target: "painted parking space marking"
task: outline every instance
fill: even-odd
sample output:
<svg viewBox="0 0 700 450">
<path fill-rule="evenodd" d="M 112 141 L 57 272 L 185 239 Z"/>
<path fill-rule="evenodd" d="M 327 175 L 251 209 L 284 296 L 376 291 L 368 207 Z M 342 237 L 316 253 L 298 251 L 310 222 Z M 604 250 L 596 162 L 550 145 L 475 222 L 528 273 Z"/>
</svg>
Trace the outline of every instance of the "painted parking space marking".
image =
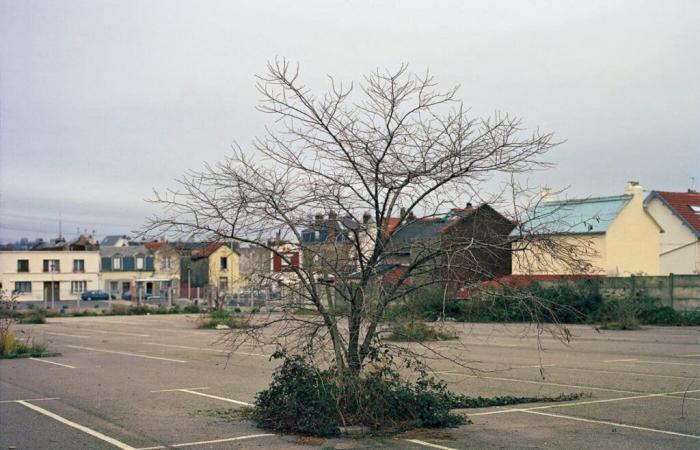
<svg viewBox="0 0 700 450">
<path fill-rule="evenodd" d="M 448 375 L 456 375 L 469 378 L 473 378 L 522 383 L 530 384 L 547 385 L 563 387 L 569 387 L 581 389 L 588 389 L 609 392 L 613 392 L 629 394 L 650 394 L 647 392 L 626 390 L 607 388 L 584 385 L 577 385 L 542 381 L 526 380 L 512 378 L 475 375 L 458 372 L 449 372 Z M 439 374 L 443 372 L 435 372 Z"/>
<path fill-rule="evenodd" d="M 680 398 L 683 398 L 674 396 L 680 394 L 700 392 L 700 390 L 693 390 L 691 391 L 681 391 L 662 393 L 650 394 L 624 397 L 585 401 L 578 401 L 566 403 L 555 403 L 547 405 L 527 408 L 516 408 L 504 409 L 479 413 L 470 413 L 469 416 L 482 416 L 499 414 L 517 412 L 556 408 L 569 407 L 584 405 L 625 401 L 657 397 Z"/>
<path fill-rule="evenodd" d="M 15 402 L 30 409 L 53 419 L 68 426 L 76 429 L 82 432 L 113 445 L 118 448 L 125 450 L 136 450 L 135 448 L 113 438 L 105 435 L 97 431 L 72 421 L 24 400 L 19 400 Z"/>
<path fill-rule="evenodd" d="M 427 447 L 439 449 L 444 450 L 459 450 L 454 448 L 440 445 L 419 440 L 415 439 L 404 439 L 405 441 L 420 445 Z"/>
<path fill-rule="evenodd" d="M 148 359 L 159 360 L 180 363 L 187 363 L 187 361 L 176 359 L 160 357 L 141 354 L 112 350 L 81 346 L 71 345 L 67 345 L 67 347 L 91 351 L 107 353 L 123 355 L 127 356 L 138 357 Z"/>
<path fill-rule="evenodd" d="M 171 444 L 167 446 L 144 447 L 136 450 L 154 450 L 170 448 L 177 448 L 194 446 L 215 444 L 220 443 L 232 442 L 237 441 L 265 437 L 276 436 L 273 434 L 266 433 L 264 434 L 260 434 L 250 435 L 228 438 L 213 440 L 192 442 L 175 444 Z"/>
<path fill-rule="evenodd" d="M 249 356 L 257 356 L 268 357 L 269 355 L 258 353 L 243 352 L 218 349 L 203 347 L 195 347 L 179 345 L 169 344 L 156 343 L 152 342 L 144 342 L 144 344 L 149 345 L 182 349 L 190 350 L 205 351 L 220 353 L 225 354 L 233 354 Z"/>
<path fill-rule="evenodd" d="M 619 359 L 617 360 L 610 360 L 602 361 L 607 363 L 618 362 L 625 362 L 637 364 L 650 364 L 671 365 L 694 366 L 700 367 L 700 363 L 689 363 L 675 362 L 659 361 L 655 361 L 635 359 Z"/>
<path fill-rule="evenodd" d="M 33 402 L 38 401 L 42 401 L 57 400 L 61 398 L 55 397 L 45 397 L 43 398 L 32 398 L 28 399 L 10 400 L 0 400 L 0 403 L 16 403 L 20 401 L 24 401 L 26 402 L 31 401 Z"/>
<path fill-rule="evenodd" d="M 53 335 L 71 337 L 84 339 L 91 338 L 91 336 L 85 335 L 78 335 L 65 333 L 55 332 L 51 332 L 47 331 L 46 334 Z"/>
<path fill-rule="evenodd" d="M 245 406 L 253 406 L 253 404 L 248 402 L 218 396 L 204 393 L 195 391 L 195 389 L 209 389 L 206 387 L 202 387 L 200 388 L 191 388 L 171 389 L 152 391 L 150 392 L 182 392 L 190 394 L 214 399 L 227 402 Z"/>
<path fill-rule="evenodd" d="M 592 419 L 578 417 L 530 410 L 522 410 L 521 412 L 529 414 L 533 414 L 582 422 L 600 424 L 622 428 L 626 428 L 670 435 L 691 438 L 696 439 L 700 439 L 700 435 L 694 435 L 671 431 L 645 427 L 638 426 L 614 422 Z"/>
<path fill-rule="evenodd" d="M 150 337 L 150 335 L 148 334 L 143 334 L 124 332 L 114 331 L 100 330 L 88 329 L 90 330 L 85 330 L 87 331 L 95 333 L 110 334 L 121 335 L 137 337 Z"/>
<path fill-rule="evenodd" d="M 27 359 L 34 361 L 36 361 L 59 366 L 71 369 L 76 369 L 77 367 L 71 365 L 65 364 L 60 363 L 43 359 L 31 357 Z"/>
</svg>

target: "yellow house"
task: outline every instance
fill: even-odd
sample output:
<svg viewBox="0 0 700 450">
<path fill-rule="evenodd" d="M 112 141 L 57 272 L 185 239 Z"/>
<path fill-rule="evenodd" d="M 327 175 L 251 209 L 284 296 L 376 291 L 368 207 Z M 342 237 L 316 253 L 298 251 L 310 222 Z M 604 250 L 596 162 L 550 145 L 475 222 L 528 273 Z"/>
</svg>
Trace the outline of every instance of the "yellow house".
<svg viewBox="0 0 700 450">
<path fill-rule="evenodd" d="M 98 283 L 99 265 L 100 258 L 98 250 L 76 250 L 47 249 L 42 250 L 0 251 L 0 287 L 9 292 L 17 292 L 19 301 L 44 301 L 77 300 L 84 291 L 99 289 Z"/>
<path fill-rule="evenodd" d="M 535 207 L 529 210 L 521 224 L 511 235 L 514 240 L 512 247 L 512 274 L 580 274 L 584 273 L 609 276 L 652 275 L 660 274 L 661 227 L 648 212 L 644 204 L 644 189 L 636 182 L 628 182 L 623 195 L 618 196 L 556 201 L 546 197 Z"/>
<path fill-rule="evenodd" d="M 240 274 L 240 254 L 223 243 L 215 242 L 196 246 L 187 250 L 188 256 L 182 258 L 180 279 L 183 287 L 189 286 L 197 291 L 190 292 L 190 297 L 196 296 L 207 297 L 230 294 L 240 289 L 242 285 L 242 280 Z"/>
</svg>

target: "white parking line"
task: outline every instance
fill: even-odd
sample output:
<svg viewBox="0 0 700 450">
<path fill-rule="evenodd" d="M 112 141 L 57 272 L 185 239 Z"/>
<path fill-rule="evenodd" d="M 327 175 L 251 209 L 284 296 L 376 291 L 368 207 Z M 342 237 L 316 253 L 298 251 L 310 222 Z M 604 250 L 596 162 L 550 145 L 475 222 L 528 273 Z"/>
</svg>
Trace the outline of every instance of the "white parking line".
<svg viewBox="0 0 700 450">
<path fill-rule="evenodd" d="M 688 363 L 674 362 L 658 361 L 654 361 L 635 359 L 619 359 L 617 360 L 607 360 L 602 362 L 610 363 L 613 362 L 626 362 L 638 364 L 651 364 L 672 365 L 696 366 L 700 366 L 700 363 Z"/>
<path fill-rule="evenodd" d="M 57 400 L 61 398 L 57 398 L 55 397 L 53 398 L 33 398 L 29 399 L 13 400 L 0 400 L 0 403 L 16 403 L 20 401 L 26 401 L 24 402 L 31 401 L 38 401 Z"/>
<path fill-rule="evenodd" d="M 59 422 L 83 432 L 96 438 L 102 440 L 111 444 L 118 448 L 125 450 L 136 450 L 135 448 L 115 439 L 101 433 L 60 416 L 45 409 L 22 400 L 19 400 L 15 402 L 46 416 L 47 416 Z"/>
<path fill-rule="evenodd" d="M 253 406 L 253 404 L 246 402 L 232 399 L 204 393 L 198 392 L 191 389 L 197 389 L 195 388 L 190 389 L 177 389 L 157 391 L 152 392 L 183 392 L 204 397 L 215 399 L 227 402 L 241 405 L 246 406 Z M 200 389 L 206 389 L 204 388 L 197 388 Z"/>
<path fill-rule="evenodd" d="M 186 363 L 187 361 L 175 359 L 160 357 L 146 355 L 127 352 L 111 350 L 80 346 L 72 345 L 67 345 L 67 347 L 92 351 L 107 353 L 123 355 L 143 358 L 150 359 L 167 361 L 181 363 Z"/>
<path fill-rule="evenodd" d="M 60 366 L 72 369 L 76 369 L 76 367 L 74 366 L 69 365 L 55 362 L 43 359 L 36 358 L 32 357 L 27 358 L 31 360 Z"/>
<path fill-rule="evenodd" d="M 192 446 L 204 445 L 230 442 L 242 440 L 258 438 L 262 437 L 275 436 L 274 434 L 257 434 L 255 435 L 251 435 L 229 438 L 205 441 L 192 442 L 176 444 L 171 444 L 167 446 L 159 446 L 139 448 L 138 450 L 153 450 L 164 449 L 174 447 L 176 448 Z"/>
<path fill-rule="evenodd" d="M 457 375 L 469 378 L 474 378 L 513 382 L 530 384 L 547 385 L 563 387 L 568 387 L 580 389 L 588 389 L 601 391 L 622 393 L 631 394 L 647 394 L 645 392 L 605 388 L 583 385 L 576 385 L 559 383 L 540 381 L 526 380 L 502 377 L 497 377 L 477 375 L 468 374 L 457 372 L 446 373 L 449 375 Z"/>
<path fill-rule="evenodd" d="M 558 414 L 548 413 L 537 411 L 527 410 L 523 410 L 518 412 L 520 412 L 558 418 L 590 423 L 600 424 L 622 428 L 626 428 L 670 435 L 691 438 L 696 439 L 700 439 L 700 435 L 694 435 L 658 429 L 625 424 L 613 422 L 591 419 L 582 418 L 578 417 Z"/>
<path fill-rule="evenodd" d="M 568 367 L 556 366 L 556 370 L 560 370 L 579 371 L 600 373 L 613 374 L 628 375 L 648 377 L 665 378 L 675 379 L 694 380 L 700 379 L 700 377 L 677 376 L 671 375 L 649 374 L 635 372 L 623 371 L 614 371 L 594 369 Z"/>
<path fill-rule="evenodd" d="M 415 439 L 404 439 L 405 441 L 424 446 L 443 450 L 457 450 L 457 449 L 450 447 L 443 446 L 436 444 L 431 443 Z"/>
<path fill-rule="evenodd" d="M 53 335 L 64 336 L 78 338 L 90 338 L 90 336 L 84 335 L 77 335 L 65 333 L 53 332 L 48 332 L 47 330 L 46 334 Z"/>
<path fill-rule="evenodd" d="M 139 337 L 150 337 L 150 335 L 148 334 L 142 334 L 123 332 L 112 331 L 100 330 L 88 329 L 90 330 L 85 330 L 87 331 L 96 333 L 121 335 Z"/>
<path fill-rule="evenodd" d="M 615 402 L 657 397 L 682 398 L 674 396 L 680 394 L 700 392 L 700 390 L 693 390 L 691 391 L 681 391 L 664 393 L 650 394 L 634 396 L 606 399 L 586 401 L 579 401 L 564 403 L 555 403 L 547 405 L 527 408 L 515 408 L 498 410 L 479 413 L 470 413 L 469 416 L 482 416 L 507 413 L 516 412 L 524 412 L 528 411 L 546 409 L 567 407 L 603 403 Z"/>
<path fill-rule="evenodd" d="M 179 345 L 169 344 L 165 344 L 150 342 L 144 342 L 144 344 L 158 346 L 176 348 L 182 349 L 203 351 L 207 351 L 226 354 L 233 354 L 249 356 L 258 356 L 267 357 L 270 355 L 255 353 L 243 352 L 233 351 L 233 352 L 225 350 L 209 348 L 205 347 L 194 347 Z"/>
</svg>

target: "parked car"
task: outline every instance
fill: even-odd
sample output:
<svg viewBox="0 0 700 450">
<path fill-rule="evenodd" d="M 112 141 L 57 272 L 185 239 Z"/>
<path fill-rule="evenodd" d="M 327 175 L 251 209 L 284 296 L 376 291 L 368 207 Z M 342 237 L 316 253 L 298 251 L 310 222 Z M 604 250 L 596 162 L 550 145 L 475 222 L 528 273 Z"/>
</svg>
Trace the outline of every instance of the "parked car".
<svg viewBox="0 0 700 450">
<path fill-rule="evenodd" d="M 95 300 L 108 300 L 110 299 L 110 295 L 106 292 L 98 290 L 93 290 L 89 291 L 81 293 L 81 300 L 88 300 L 86 301 Z M 113 300 L 115 296 L 111 296 Z"/>
<path fill-rule="evenodd" d="M 127 291 L 123 292 L 122 291 L 121 298 L 123 300 L 130 301 L 132 300 L 132 296 L 131 292 Z M 148 300 L 152 298 L 157 298 L 154 294 L 148 293 L 142 295 L 142 299 L 144 300 Z M 138 296 L 133 297 L 137 299 Z"/>
</svg>

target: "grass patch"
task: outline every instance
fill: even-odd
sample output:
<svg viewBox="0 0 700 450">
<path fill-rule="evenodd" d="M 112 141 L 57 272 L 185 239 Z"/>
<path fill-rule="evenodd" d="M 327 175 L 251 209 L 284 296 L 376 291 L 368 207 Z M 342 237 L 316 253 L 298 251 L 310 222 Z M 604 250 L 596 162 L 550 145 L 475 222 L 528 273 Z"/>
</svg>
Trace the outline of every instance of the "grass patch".
<svg viewBox="0 0 700 450">
<path fill-rule="evenodd" d="M 46 311 L 42 309 L 34 309 L 36 310 L 31 310 L 27 313 L 23 314 L 19 317 L 19 324 L 45 324 L 46 322 L 45 317 L 46 319 Z"/>
<path fill-rule="evenodd" d="M 561 394 L 555 397 L 521 397 L 507 396 L 485 397 L 472 397 L 459 394 L 455 394 L 452 399 L 453 405 L 452 407 L 458 409 L 481 408 L 501 406 L 529 403 L 552 402 L 563 402 L 572 401 L 592 396 L 587 393 L 572 393 L 570 394 Z"/>
<path fill-rule="evenodd" d="M 6 328 L 0 336 L 0 359 L 8 359 L 32 357 L 40 357 L 55 356 L 60 355 L 57 353 L 49 353 L 46 345 L 41 343 L 37 343 L 33 340 L 21 341 L 17 340 L 14 331 L 10 328 Z"/>
<path fill-rule="evenodd" d="M 214 329 L 222 325 L 232 329 L 243 329 L 250 328 L 250 319 L 241 315 L 224 310 L 215 310 L 210 313 L 209 316 L 202 316 L 199 321 L 198 328 L 203 329 Z"/>
<path fill-rule="evenodd" d="M 395 324 L 390 328 L 390 332 L 386 339 L 390 341 L 401 342 L 425 342 L 436 341 L 453 340 L 459 338 L 456 334 L 449 330 L 442 328 L 442 329 L 430 326 L 421 321 L 403 321 Z"/>
<path fill-rule="evenodd" d="M 203 416 L 212 418 L 223 421 L 231 421 L 237 419 L 241 417 L 243 413 L 240 409 L 226 408 L 217 408 L 213 409 L 195 410 L 192 415 L 199 416 Z"/>
</svg>

